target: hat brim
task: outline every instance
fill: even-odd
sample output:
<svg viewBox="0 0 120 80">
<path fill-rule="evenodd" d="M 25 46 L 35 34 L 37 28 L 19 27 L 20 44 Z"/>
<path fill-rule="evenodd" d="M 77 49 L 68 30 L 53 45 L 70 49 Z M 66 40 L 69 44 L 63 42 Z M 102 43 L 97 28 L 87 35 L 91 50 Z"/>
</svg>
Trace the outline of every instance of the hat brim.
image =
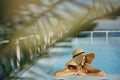
<svg viewBox="0 0 120 80">
<path fill-rule="evenodd" d="M 93 53 L 89 53 L 85 55 L 85 59 L 86 63 L 87 63 L 91 64 L 95 57 L 95 54 Z"/>
<path fill-rule="evenodd" d="M 77 56 L 71 60 L 67 63 L 66 62 L 66 66 L 71 65 L 72 65 L 76 66 L 80 64 L 84 56 L 85 56 L 85 62 L 91 64 L 95 57 L 94 53 L 90 53 L 86 54 L 83 53 L 83 54 Z"/>
</svg>

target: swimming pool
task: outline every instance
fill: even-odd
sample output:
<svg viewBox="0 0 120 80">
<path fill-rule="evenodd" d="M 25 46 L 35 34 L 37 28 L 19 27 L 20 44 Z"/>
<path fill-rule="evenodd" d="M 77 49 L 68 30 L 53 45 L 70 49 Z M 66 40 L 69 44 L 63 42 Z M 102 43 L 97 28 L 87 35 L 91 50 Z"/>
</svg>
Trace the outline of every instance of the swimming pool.
<svg viewBox="0 0 120 80">
<path fill-rule="evenodd" d="M 71 42 L 68 42 L 56 44 L 56 46 L 61 46 L 59 45 L 63 46 L 68 45 L 72 47 L 66 47 L 68 48 L 63 47 L 59 47 L 51 48 L 50 51 L 50 55 L 54 55 L 55 60 L 56 59 L 54 64 L 52 68 L 49 72 L 49 74 L 53 75 L 54 73 L 55 72 L 59 70 L 64 69 L 65 67 L 66 62 L 68 62 L 71 58 L 72 60 L 72 52 L 76 49 L 80 49 L 78 48 L 85 49 L 83 50 L 87 53 L 88 52 L 94 52 L 96 56 L 96 57 L 92 64 L 90 65 L 93 66 L 106 72 L 106 74 L 120 74 L 120 69 L 119 71 L 120 66 L 120 62 L 119 64 L 120 58 L 120 48 L 119 50 L 120 42 L 120 37 L 109 37 L 109 41 L 106 45 L 105 37 L 96 37 L 94 38 L 94 42 L 92 45 L 90 42 L 90 37 L 83 37 L 85 38 L 81 37 L 83 38 L 72 38 Z M 53 53 L 55 54 L 52 54 Z"/>
<path fill-rule="evenodd" d="M 104 37 L 95 37 L 93 43 L 91 43 L 91 38 L 89 37 L 76 37 L 72 38 L 69 38 L 72 40 L 69 42 L 63 42 L 54 44 L 57 46 L 49 48 L 49 55 L 45 57 L 44 57 L 39 60 L 28 70 L 21 75 L 20 78 L 28 80 L 30 79 L 37 80 L 120 80 L 120 72 L 119 67 L 120 69 L 120 62 L 119 64 L 120 58 L 120 48 L 119 50 L 120 42 L 120 37 L 109 37 L 109 40 L 107 44 L 106 42 L 106 38 Z M 66 62 L 67 62 L 72 59 L 72 52 L 76 49 L 77 49 L 80 48 L 84 49 L 85 52 L 94 52 L 96 56 L 96 57 L 91 66 L 95 67 L 104 71 L 107 75 L 103 77 L 87 76 L 77 76 L 59 77 L 54 77 L 54 73 L 57 71 L 64 69 L 65 67 Z"/>
</svg>

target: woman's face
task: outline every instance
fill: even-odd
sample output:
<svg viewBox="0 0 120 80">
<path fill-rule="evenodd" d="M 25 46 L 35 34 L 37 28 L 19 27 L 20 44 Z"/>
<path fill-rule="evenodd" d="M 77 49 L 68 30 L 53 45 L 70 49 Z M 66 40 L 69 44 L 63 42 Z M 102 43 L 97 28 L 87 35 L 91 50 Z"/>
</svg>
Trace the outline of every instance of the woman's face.
<svg viewBox="0 0 120 80">
<path fill-rule="evenodd" d="M 85 56 L 84 56 L 81 62 L 81 65 L 84 65 L 85 63 Z"/>
<path fill-rule="evenodd" d="M 72 71 L 76 71 L 76 66 L 70 65 L 68 65 L 68 69 Z"/>
</svg>

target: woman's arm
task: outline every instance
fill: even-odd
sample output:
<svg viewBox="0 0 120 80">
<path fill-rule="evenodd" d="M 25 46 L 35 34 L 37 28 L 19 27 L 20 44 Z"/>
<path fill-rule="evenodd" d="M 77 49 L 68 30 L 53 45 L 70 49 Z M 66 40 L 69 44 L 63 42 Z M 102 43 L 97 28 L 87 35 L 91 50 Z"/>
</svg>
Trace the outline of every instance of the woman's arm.
<svg viewBox="0 0 120 80">
<path fill-rule="evenodd" d="M 74 71 L 70 71 L 67 67 L 66 69 L 59 71 L 54 74 L 56 77 L 64 76 L 68 76 L 78 74 Z"/>
<path fill-rule="evenodd" d="M 87 69 L 88 73 L 87 71 L 87 75 L 98 76 L 105 76 L 105 73 L 101 70 L 95 68 L 88 65 L 84 65 L 86 66 L 83 68 Z"/>
</svg>

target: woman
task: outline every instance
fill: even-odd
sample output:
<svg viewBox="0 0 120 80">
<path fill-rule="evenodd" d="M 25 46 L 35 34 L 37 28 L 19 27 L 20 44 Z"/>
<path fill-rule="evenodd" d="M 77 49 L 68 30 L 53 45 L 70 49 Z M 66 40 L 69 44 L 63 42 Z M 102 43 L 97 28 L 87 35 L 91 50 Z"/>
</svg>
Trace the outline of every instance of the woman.
<svg viewBox="0 0 120 80">
<path fill-rule="evenodd" d="M 101 70 L 97 69 L 88 65 L 89 64 L 92 62 L 95 57 L 94 53 L 85 54 L 85 53 L 82 49 L 78 49 L 74 51 L 73 54 L 73 59 L 66 64 L 66 69 L 59 71 L 55 73 L 55 76 L 62 76 L 77 75 L 86 75 L 99 76 L 103 76 L 106 74 Z"/>
</svg>

